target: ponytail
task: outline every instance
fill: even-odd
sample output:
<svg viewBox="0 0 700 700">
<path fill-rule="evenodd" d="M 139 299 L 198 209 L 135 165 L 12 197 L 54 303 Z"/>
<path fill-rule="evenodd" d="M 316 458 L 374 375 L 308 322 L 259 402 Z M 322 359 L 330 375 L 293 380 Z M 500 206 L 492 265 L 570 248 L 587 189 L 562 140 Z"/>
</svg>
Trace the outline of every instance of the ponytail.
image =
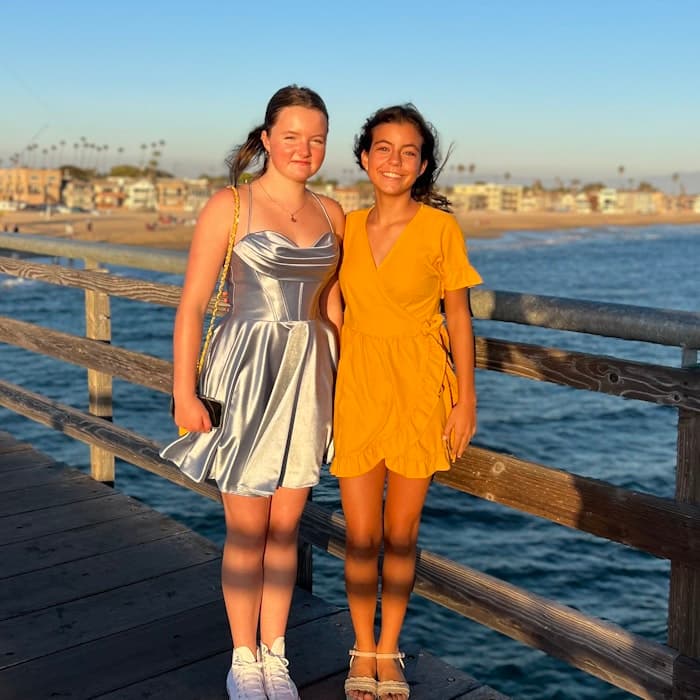
<svg viewBox="0 0 700 700">
<path fill-rule="evenodd" d="M 262 125 L 253 129 L 249 134 L 245 142 L 235 147 L 228 157 L 225 162 L 229 169 L 229 180 L 231 184 L 236 185 L 243 174 L 251 163 L 262 159 L 263 162 L 260 174 L 264 173 L 267 167 L 267 152 L 263 146 L 261 137 L 265 127 Z"/>
</svg>

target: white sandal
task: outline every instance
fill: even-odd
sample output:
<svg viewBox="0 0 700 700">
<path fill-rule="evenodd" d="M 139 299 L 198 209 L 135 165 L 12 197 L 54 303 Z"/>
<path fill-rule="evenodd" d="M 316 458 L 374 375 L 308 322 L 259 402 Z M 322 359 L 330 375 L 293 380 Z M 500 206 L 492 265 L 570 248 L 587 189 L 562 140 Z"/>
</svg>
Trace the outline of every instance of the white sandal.
<svg viewBox="0 0 700 700">
<path fill-rule="evenodd" d="M 349 676 L 345 679 L 344 688 L 346 700 L 355 700 L 349 693 L 355 691 L 366 693 L 371 693 L 375 698 L 377 695 L 377 681 L 374 677 L 362 676 Z M 349 650 L 350 661 L 349 666 L 351 668 L 355 657 L 372 658 L 376 658 L 376 652 L 364 652 L 353 648 Z"/>
<path fill-rule="evenodd" d="M 397 695 L 403 695 L 408 699 L 410 695 L 410 687 L 406 681 L 394 680 L 387 680 L 383 681 L 378 681 L 377 686 L 376 696 L 378 700 L 385 696 L 392 694 Z M 402 669 L 406 668 L 403 660 L 406 655 L 402 652 L 398 651 L 393 653 L 375 653 L 375 659 L 391 659 L 398 660 Z"/>
</svg>

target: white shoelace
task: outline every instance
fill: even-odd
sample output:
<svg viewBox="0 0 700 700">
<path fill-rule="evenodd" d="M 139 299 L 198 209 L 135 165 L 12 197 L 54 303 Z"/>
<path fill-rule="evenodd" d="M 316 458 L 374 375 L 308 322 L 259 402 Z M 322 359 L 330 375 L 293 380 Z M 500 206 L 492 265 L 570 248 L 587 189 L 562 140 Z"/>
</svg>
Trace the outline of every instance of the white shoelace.
<svg viewBox="0 0 700 700">
<path fill-rule="evenodd" d="M 288 671 L 289 661 L 284 657 L 267 652 L 263 654 L 263 669 L 265 676 L 266 689 L 269 695 L 276 700 L 295 700 L 299 697 Z"/>
<path fill-rule="evenodd" d="M 239 660 L 235 660 L 232 664 L 231 669 L 231 673 L 233 684 L 237 699 L 244 700 L 263 700 L 267 697 L 265 693 L 262 668 L 262 663 L 257 661 L 253 662 L 248 662 Z"/>
</svg>

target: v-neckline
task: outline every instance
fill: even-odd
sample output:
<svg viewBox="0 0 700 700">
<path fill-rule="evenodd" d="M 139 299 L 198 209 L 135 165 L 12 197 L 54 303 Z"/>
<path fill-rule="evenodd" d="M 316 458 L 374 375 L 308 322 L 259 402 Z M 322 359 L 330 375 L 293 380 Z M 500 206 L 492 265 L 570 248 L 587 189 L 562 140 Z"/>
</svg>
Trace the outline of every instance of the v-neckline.
<svg viewBox="0 0 700 700">
<path fill-rule="evenodd" d="M 419 207 L 411 218 L 407 222 L 380 262 L 377 262 L 369 240 L 369 236 L 367 223 L 373 207 L 368 210 L 364 223 L 364 237 L 370 260 L 374 268 L 375 272 L 379 272 L 398 244 L 405 236 L 406 232 L 423 208 L 423 204 L 419 202 Z"/>
</svg>

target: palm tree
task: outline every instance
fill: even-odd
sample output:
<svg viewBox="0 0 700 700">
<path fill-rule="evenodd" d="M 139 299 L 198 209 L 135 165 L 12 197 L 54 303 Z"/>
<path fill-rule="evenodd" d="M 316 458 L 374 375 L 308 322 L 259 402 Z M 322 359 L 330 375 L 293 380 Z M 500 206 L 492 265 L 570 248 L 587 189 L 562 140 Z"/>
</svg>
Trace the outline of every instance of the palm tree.
<svg viewBox="0 0 700 700">
<path fill-rule="evenodd" d="M 471 177 L 474 173 L 476 168 L 476 166 L 473 162 L 468 165 L 468 171 Z"/>
<path fill-rule="evenodd" d="M 676 172 L 672 174 L 672 180 L 677 186 L 680 181 L 680 174 L 677 172 Z M 679 189 L 679 194 L 680 192 L 680 187 Z"/>
<path fill-rule="evenodd" d="M 504 174 L 504 180 L 506 183 L 506 184 L 510 181 L 511 175 L 512 174 L 508 171 L 507 170 Z"/>
<path fill-rule="evenodd" d="M 142 143 L 140 147 L 142 152 L 141 157 L 139 164 L 139 169 L 143 169 L 144 164 L 145 160 L 145 152 L 148 147 L 148 145 L 144 143 Z"/>
<path fill-rule="evenodd" d="M 617 171 L 618 169 L 618 175 L 622 178 L 624 174 L 625 170 L 625 166 L 623 165 L 619 165 Z"/>
<path fill-rule="evenodd" d="M 64 140 L 60 140 L 59 143 L 60 148 L 59 155 L 59 159 L 61 166 L 63 163 L 64 154 L 63 156 L 63 150 L 66 145 L 66 141 Z"/>
</svg>

